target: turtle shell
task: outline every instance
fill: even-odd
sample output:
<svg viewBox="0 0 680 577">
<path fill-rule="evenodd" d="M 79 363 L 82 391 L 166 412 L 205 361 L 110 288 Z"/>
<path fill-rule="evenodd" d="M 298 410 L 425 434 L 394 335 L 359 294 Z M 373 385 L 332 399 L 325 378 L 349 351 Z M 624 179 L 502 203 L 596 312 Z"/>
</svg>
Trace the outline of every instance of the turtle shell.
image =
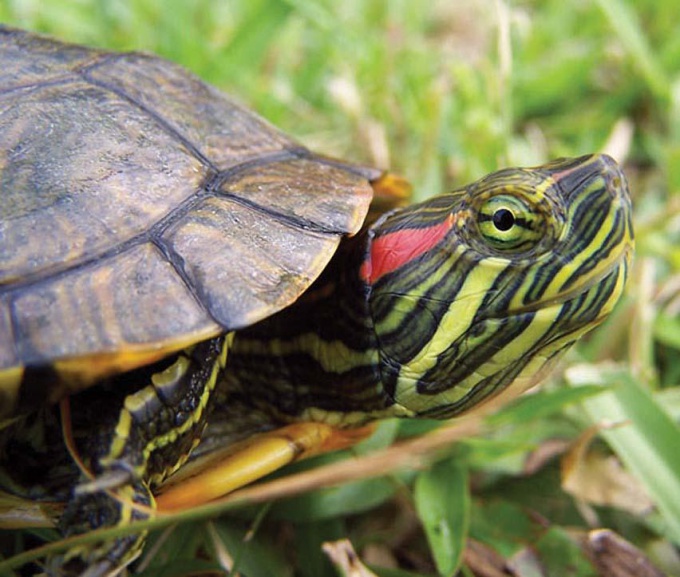
<svg viewBox="0 0 680 577">
<path fill-rule="evenodd" d="M 70 45 L 12 29 L 0 28 L 0 414 L 11 412 L 20 383 L 34 367 L 47 368 L 69 387 L 82 387 L 107 374 L 146 364 L 196 341 L 251 324 L 287 306 L 301 294 L 323 270 L 344 235 L 355 233 L 361 226 L 373 195 L 369 181 L 380 173 L 316 156 L 251 112 L 178 66 L 157 57 L 136 53 L 110 53 Z"/>
</svg>

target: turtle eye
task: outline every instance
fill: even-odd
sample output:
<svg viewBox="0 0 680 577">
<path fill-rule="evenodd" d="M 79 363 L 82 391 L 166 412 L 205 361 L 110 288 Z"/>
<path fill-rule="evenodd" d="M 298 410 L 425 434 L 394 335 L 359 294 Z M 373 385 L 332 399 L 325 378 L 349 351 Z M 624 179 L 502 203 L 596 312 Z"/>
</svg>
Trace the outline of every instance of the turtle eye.
<svg viewBox="0 0 680 577">
<path fill-rule="evenodd" d="M 498 231 L 503 232 L 510 230 L 514 226 L 515 222 L 515 217 L 513 213 L 510 209 L 504 208 L 500 208 L 494 212 L 492 219 L 493 224 Z"/>
<path fill-rule="evenodd" d="M 528 250 L 537 244 L 541 239 L 545 224 L 542 215 L 534 212 L 524 199 L 506 194 L 499 194 L 485 200 L 479 208 L 477 220 L 478 228 L 483 241 L 494 249 L 517 252 Z"/>
</svg>

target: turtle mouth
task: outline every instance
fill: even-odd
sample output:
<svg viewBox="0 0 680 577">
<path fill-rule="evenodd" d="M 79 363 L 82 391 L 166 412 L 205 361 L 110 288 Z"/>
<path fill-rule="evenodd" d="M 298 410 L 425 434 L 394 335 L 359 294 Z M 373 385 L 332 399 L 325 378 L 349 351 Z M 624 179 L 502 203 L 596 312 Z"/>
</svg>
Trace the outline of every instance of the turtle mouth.
<svg viewBox="0 0 680 577">
<path fill-rule="evenodd" d="M 624 244 L 621 248 L 616 257 L 611 259 L 609 263 L 596 272 L 580 282 L 574 284 L 570 289 L 562 291 L 551 297 L 539 300 L 522 307 L 519 307 L 513 310 L 514 315 L 537 312 L 539 310 L 554 306 L 563 304 L 585 294 L 611 276 L 620 274 L 620 270 L 623 266 L 623 274 L 625 275 L 631 263 L 633 254 L 633 243 L 631 241 Z M 598 316 L 603 318 L 608 314 L 604 311 Z M 619 295 L 613 300 L 616 301 Z"/>
</svg>

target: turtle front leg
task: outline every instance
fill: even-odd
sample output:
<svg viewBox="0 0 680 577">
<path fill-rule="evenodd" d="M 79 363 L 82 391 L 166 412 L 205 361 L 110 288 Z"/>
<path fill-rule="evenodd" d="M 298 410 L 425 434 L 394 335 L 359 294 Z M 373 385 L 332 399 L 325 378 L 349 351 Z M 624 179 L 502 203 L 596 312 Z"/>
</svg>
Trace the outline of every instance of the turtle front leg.
<svg viewBox="0 0 680 577">
<path fill-rule="evenodd" d="M 267 432 L 260 433 L 233 445 L 226 445 L 222 452 L 216 451 L 204 457 L 197 465 L 189 478 L 163 488 L 157 498 L 158 506 L 161 511 L 181 510 L 201 505 L 221 497 L 293 462 L 314 455 L 350 447 L 374 432 L 373 424 L 351 429 L 340 429 L 321 422 L 298 422 Z"/>
<path fill-rule="evenodd" d="M 100 527 L 124 525 L 153 516 L 155 507 L 152 489 L 183 464 L 199 441 L 210 411 L 210 398 L 225 364 L 229 338 L 221 337 L 200 343 L 179 354 L 170 367 L 151 376 L 151 383 L 123 398 L 121 407 L 112 418 L 104 418 L 104 423 L 97 422 L 97 412 L 105 413 L 110 400 L 97 396 L 95 406 L 79 407 L 82 398 L 73 398 L 73 419 L 77 449 L 90 471 L 75 488 L 58 525 L 66 536 L 84 533 Z M 132 533 L 127 536 L 85 547 L 70 550 L 65 555 L 48 560 L 48 569 L 56 575 L 85 575 L 89 577 L 112 574 L 135 559 L 144 543 L 145 533 Z M 90 433 L 98 425 L 97 435 Z"/>
<path fill-rule="evenodd" d="M 84 533 L 98 527 L 132 523 L 146 519 L 153 515 L 155 508 L 154 498 L 146 483 L 139 481 L 117 489 L 115 497 L 102 491 L 77 495 L 70 501 L 59 522 L 59 528 L 66 537 Z M 141 552 L 147 532 L 132 532 L 125 536 L 90 546 L 83 546 L 71 549 L 64 554 L 49 558 L 46 567 L 49 575 L 77 575 L 81 577 L 103 577 L 116 574 L 125 566 L 134 561 Z"/>
</svg>

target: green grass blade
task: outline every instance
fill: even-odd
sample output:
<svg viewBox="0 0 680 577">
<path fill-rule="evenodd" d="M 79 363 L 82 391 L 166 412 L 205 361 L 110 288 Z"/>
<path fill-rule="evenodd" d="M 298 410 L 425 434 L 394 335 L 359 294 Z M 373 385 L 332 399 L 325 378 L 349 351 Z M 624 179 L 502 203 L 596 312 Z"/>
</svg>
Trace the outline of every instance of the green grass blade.
<svg viewBox="0 0 680 577">
<path fill-rule="evenodd" d="M 234 70 L 246 71 L 260 65 L 271 44 L 271 38 L 276 35 L 285 23 L 291 10 L 286 2 L 266 0 L 258 0 L 250 3 L 239 28 L 233 34 L 228 45 L 223 49 L 230 67 Z"/>
<path fill-rule="evenodd" d="M 634 12 L 629 8 L 627 4 L 619 0 L 597 0 L 598 5 L 607 18 L 610 24 L 632 57 L 637 67 L 655 96 L 664 99 L 670 98 L 670 83 L 643 33 L 641 25 Z"/>
<path fill-rule="evenodd" d="M 680 461 L 677 456 L 680 445 L 680 428 L 636 379 L 624 370 L 597 369 L 593 367 L 576 367 L 566 373 L 570 384 L 602 384 L 610 387 L 610 392 L 584 400 L 583 406 L 594 424 L 619 425 L 603 429 L 601 433 L 620 459 L 641 481 L 657 506 L 665 525 L 663 529 L 669 539 L 680 545 Z"/>
</svg>

